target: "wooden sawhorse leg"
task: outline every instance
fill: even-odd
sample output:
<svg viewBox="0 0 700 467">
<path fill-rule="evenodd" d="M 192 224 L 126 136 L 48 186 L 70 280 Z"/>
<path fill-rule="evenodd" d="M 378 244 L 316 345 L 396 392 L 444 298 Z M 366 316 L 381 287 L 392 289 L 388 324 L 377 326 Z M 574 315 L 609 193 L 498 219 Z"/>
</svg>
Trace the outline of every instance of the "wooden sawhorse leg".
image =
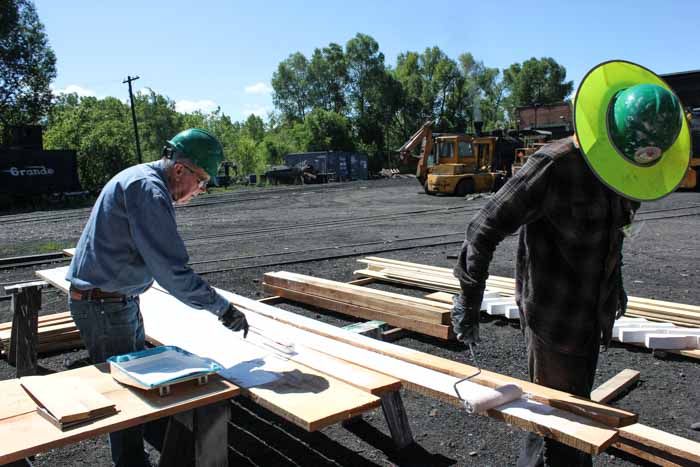
<svg viewBox="0 0 700 467">
<path fill-rule="evenodd" d="M 414 442 L 413 436 L 401 397 L 399 391 L 391 391 L 381 395 L 381 405 L 392 437 L 398 449 L 403 449 Z"/>
<path fill-rule="evenodd" d="M 159 467 L 190 465 L 197 467 L 228 467 L 228 423 L 230 419 L 230 402 L 226 400 L 178 414 L 170 418 L 163 445 Z"/>
<path fill-rule="evenodd" d="M 36 375 L 38 367 L 37 358 L 38 334 L 38 313 L 41 307 L 41 290 L 49 285 L 43 281 L 5 286 L 5 293 L 12 295 L 12 305 L 13 317 L 8 362 L 16 367 L 16 377 Z"/>
<path fill-rule="evenodd" d="M 399 391 L 391 391 L 380 395 L 382 409 L 393 440 L 397 449 L 403 449 L 414 442 L 413 436 Z M 353 424 L 362 420 L 362 416 L 359 415 L 343 421 L 341 425 L 350 430 Z"/>
</svg>

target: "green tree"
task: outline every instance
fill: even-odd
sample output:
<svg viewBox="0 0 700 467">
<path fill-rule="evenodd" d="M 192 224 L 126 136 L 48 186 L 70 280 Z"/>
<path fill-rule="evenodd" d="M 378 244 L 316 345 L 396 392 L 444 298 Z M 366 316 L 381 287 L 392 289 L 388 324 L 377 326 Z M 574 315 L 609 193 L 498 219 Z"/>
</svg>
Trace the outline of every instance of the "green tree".
<svg viewBox="0 0 700 467">
<path fill-rule="evenodd" d="M 564 101 L 573 89 L 573 81 L 566 81 L 566 69 L 552 58 L 546 57 L 538 60 L 534 57 L 520 64 L 516 63 L 511 65 L 508 69 L 504 70 L 504 81 L 510 93 L 510 103 L 513 107 L 537 104 L 548 104 Z"/>
<path fill-rule="evenodd" d="M 371 103 L 372 93 L 376 94 L 376 86 L 385 73 L 384 54 L 380 52 L 378 43 L 370 36 L 360 33 L 346 43 L 346 56 L 349 78 L 349 87 L 348 94 L 352 109 L 353 116 L 360 118 L 366 113 Z"/>
<path fill-rule="evenodd" d="M 129 107 L 118 99 L 111 97 L 100 99 L 93 97 L 79 98 L 76 94 L 59 96 L 48 116 L 48 127 L 43 139 L 47 149 L 72 149 L 77 151 L 79 178 L 84 189 L 93 190 L 100 188 L 114 175 L 125 168 L 136 163 L 136 159 Z"/>
<path fill-rule="evenodd" d="M 264 123 L 261 117 L 251 114 L 246 120 L 243 125 L 241 130 L 251 138 L 257 144 L 263 141 L 265 132 Z"/>
<path fill-rule="evenodd" d="M 273 89 L 273 103 L 282 113 L 285 118 L 291 121 L 302 121 L 310 109 L 311 106 L 309 81 L 308 76 L 308 61 L 304 55 L 298 52 L 291 55 L 285 60 L 278 65 L 278 69 L 273 75 L 271 82 Z"/>
<path fill-rule="evenodd" d="M 346 90 L 349 80 L 346 59 L 341 46 L 335 43 L 330 43 L 328 47 L 322 49 L 315 49 L 309 64 L 308 73 L 310 99 L 313 107 L 335 112 L 342 113 L 346 110 Z"/>
<path fill-rule="evenodd" d="M 400 53 L 397 59 L 397 65 L 394 71 L 394 76 L 401 86 L 404 93 L 404 99 L 403 104 L 399 110 L 396 121 L 398 133 L 398 139 L 401 143 L 407 139 L 425 120 L 434 118 L 432 111 L 432 105 L 426 106 L 422 101 L 423 89 L 427 84 L 422 72 L 422 68 L 420 62 L 420 54 L 413 52 Z"/>
<path fill-rule="evenodd" d="M 181 116 L 176 110 L 174 101 L 149 89 L 147 93 L 140 93 L 135 96 L 135 106 L 139 128 L 139 134 L 142 153 L 144 162 L 157 160 L 161 157 L 162 149 L 166 141 L 183 129 Z"/>
<path fill-rule="evenodd" d="M 301 142 L 305 151 L 326 151 L 330 150 L 341 151 L 353 151 L 355 148 L 352 132 L 351 125 L 348 119 L 342 115 L 334 112 L 321 109 L 314 109 L 307 117 L 299 130 Z"/>
<path fill-rule="evenodd" d="M 3 126 L 17 124 L 37 124 L 46 114 L 51 103 L 52 94 L 49 85 L 56 75 L 56 58 L 50 46 L 42 24 L 39 19 L 34 6 L 30 0 L 0 0 L 0 122 Z"/>
</svg>

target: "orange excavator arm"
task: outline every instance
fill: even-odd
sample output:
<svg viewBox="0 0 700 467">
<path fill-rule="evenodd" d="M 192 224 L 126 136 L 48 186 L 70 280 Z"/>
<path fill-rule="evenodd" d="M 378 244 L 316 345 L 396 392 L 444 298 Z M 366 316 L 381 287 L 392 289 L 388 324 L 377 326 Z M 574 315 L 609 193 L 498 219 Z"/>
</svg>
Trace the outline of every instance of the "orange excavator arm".
<svg viewBox="0 0 700 467">
<path fill-rule="evenodd" d="M 429 153 L 432 145 L 432 129 L 434 122 L 430 120 L 424 123 L 398 150 L 401 160 L 407 160 L 409 157 L 413 157 L 412 150 L 425 141 L 426 150 L 427 148 Z M 421 157 L 427 152 L 424 150 L 418 157 Z"/>
</svg>

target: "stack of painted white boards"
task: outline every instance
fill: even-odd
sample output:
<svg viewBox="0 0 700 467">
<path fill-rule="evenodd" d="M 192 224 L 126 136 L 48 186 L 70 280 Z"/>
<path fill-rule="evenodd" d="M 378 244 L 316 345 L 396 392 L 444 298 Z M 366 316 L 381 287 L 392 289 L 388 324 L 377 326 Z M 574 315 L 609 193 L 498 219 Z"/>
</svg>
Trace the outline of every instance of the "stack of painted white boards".
<svg viewBox="0 0 700 467">
<path fill-rule="evenodd" d="M 672 350 L 687 357 L 700 358 L 700 321 L 700 307 L 692 305 L 633 297 L 629 297 L 628 309 L 626 315 L 615 323 L 613 337 L 621 342 L 644 346 L 653 349 Z M 383 281 L 411 285 L 425 289 L 443 291 L 429 294 L 425 298 L 447 304 L 451 302 L 452 294 L 459 292 L 459 284 L 451 269 L 375 257 L 369 257 L 358 260 L 368 267 L 354 272 L 357 274 Z M 519 315 L 513 299 L 515 283 L 513 279 L 495 276 L 491 276 L 487 281 L 487 288 L 482 305 L 482 310 L 491 315 L 500 315 L 512 319 L 517 319 Z"/>
<path fill-rule="evenodd" d="M 207 312 L 191 309 L 156 286 L 141 296 L 141 309 L 148 338 L 152 341 L 178 346 L 203 356 L 213 358 L 226 367 L 221 374 L 242 387 L 242 393 L 281 416 L 311 430 L 355 415 L 379 404 L 374 394 L 386 389 L 397 390 L 397 385 L 457 404 L 453 386 L 458 379 L 476 373 L 474 367 L 366 337 L 224 291 L 220 291 L 237 306 L 244 310 L 250 324 L 267 337 L 252 332 L 245 341 L 240 336 L 225 329 Z M 529 396 L 489 410 L 484 414 L 519 427 L 551 437 L 586 452 L 596 454 L 613 445 L 646 459 L 658 460 L 667 455 L 700 462 L 700 444 L 638 423 L 635 414 L 513 378 L 484 370 L 472 379 L 474 384 L 488 388 L 497 388 L 509 383 L 518 385 Z M 65 268 L 39 272 L 40 277 L 66 291 Z M 264 347 L 270 341 L 294 345 L 295 351 L 285 356 Z"/>
</svg>

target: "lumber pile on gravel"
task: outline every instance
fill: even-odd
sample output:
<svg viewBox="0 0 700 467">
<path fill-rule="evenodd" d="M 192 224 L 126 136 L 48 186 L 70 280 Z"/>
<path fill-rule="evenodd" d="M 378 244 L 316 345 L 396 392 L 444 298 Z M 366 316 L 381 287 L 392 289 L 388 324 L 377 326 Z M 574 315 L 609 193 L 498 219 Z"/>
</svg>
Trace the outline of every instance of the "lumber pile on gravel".
<svg viewBox="0 0 700 467">
<path fill-rule="evenodd" d="M 450 305 L 428 300 L 368 288 L 356 285 L 333 281 L 289 272 L 269 272 L 264 275 L 263 286 L 266 292 L 281 297 L 368 320 L 381 320 L 393 326 L 444 339 L 454 339 L 450 324 Z"/>
<path fill-rule="evenodd" d="M 700 306 L 635 297 L 629 297 L 628 307 L 626 316 L 616 324 L 615 338 L 621 342 L 668 350 L 693 358 L 700 358 L 700 322 Z M 378 257 L 366 257 L 357 261 L 366 264 L 366 269 L 356 270 L 355 274 L 380 280 L 444 292 L 431 294 L 427 298 L 447 304 L 451 302 L 451 294 L 459 292 L 459 284 L 451 269 Z M 509 318 L 517 318 L 508 297 L 514 296 L 515 283 L 514 279 L 491 275 L 486 282 L 487 291 L 482 309 L 492 315 L 504 315 Z M 650 331 L 642 335 L 638 332 L 632 336 L 630 328 L 646 328 Z M 624 338 L 623 328 L 628 336 Z"/>
<path fill-rule="evenodd" d="M 83 347 L 79 332 L 76 327 L 69 312 L 63 312 L 54 314 L 39 316 L 38 321 L 38 344 L 37 351 L 40 353 L 47 353 Z M 4 353 L 9 352 L 12 327 L 12 322 L 0 323 L 0 350 Z"/>
</svg>

